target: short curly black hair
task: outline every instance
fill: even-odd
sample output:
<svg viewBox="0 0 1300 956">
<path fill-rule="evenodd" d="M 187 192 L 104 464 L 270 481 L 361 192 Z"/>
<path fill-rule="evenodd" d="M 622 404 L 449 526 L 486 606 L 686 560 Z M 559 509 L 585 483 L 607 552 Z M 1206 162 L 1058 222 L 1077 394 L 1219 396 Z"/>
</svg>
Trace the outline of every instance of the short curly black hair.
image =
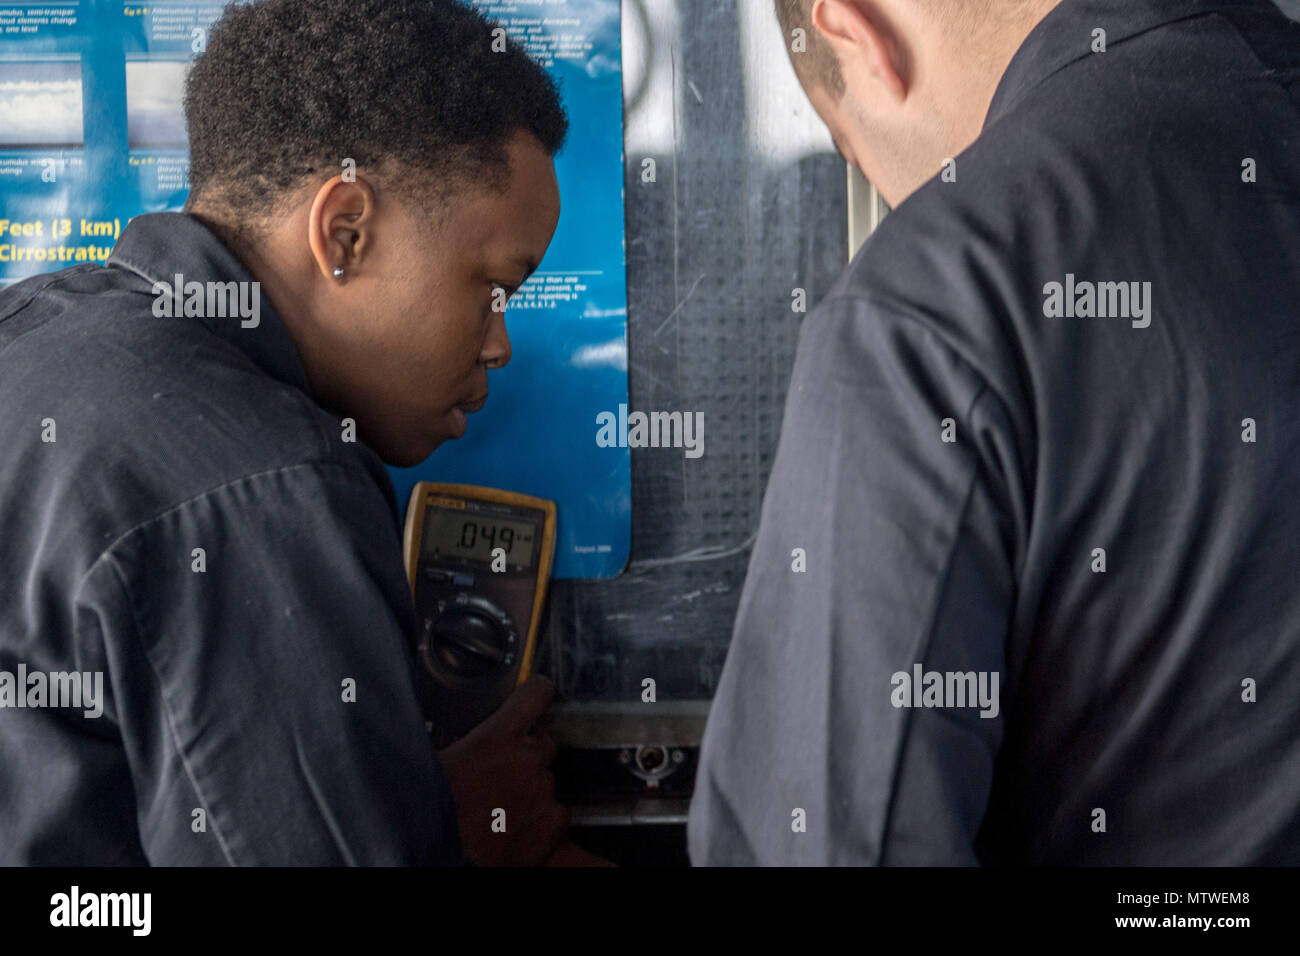
<svg viewBox="0 0 1300 956">
<path fill-rule="evenodd" d="M 225 240 L 237 246 L 259 240 L 284 199 L 314 176 L 324 180 L 343 171 L 346 158 L 433 210 L 451 190 L 472 185 L 503 186 L 509 169 L 504 143 L 520 130 L 530 132 L 553 157 L 562 147 L 569 127 L 557 86 L 544 69 L 492 22 L 460 0 L 259 0 L 229 4 L 210 32 L 206 51 L 197 58 L 186 81 L 185 108 L 191 157 L 188 210 L 216 219 Z"/>
</svg>

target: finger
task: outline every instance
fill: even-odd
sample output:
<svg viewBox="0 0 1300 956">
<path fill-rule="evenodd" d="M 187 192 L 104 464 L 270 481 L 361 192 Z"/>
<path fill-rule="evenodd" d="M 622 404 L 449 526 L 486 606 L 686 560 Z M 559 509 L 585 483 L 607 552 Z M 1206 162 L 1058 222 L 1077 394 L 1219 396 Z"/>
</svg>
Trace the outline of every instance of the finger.
<svg viewBox="0 0 1300 956">
<path fill-rule="evenodd" d="M 566 837 L 570 821 L 570 812 L 568 808 L 556 803 L 539 811 L 533 822 L 533 835 L 538 844 L 545 848 L 542 859 L 549 855 Z"/>
<path fill-rule="evenodd" d="M 508 734 L 524 734 L 534 722 L 546 712 L 554 697 L 554 684 L 544 676 L 536 675 L 515 690 L 485 724 L 490 724 L 493 731 Z"/>
<path fill-rule="evenodd" d="M 535 721 L 531 728 L 531 732 L 538 735 L 547 734 L 551 733 L 555 722 L 555 713 L 549 710 Z"/>
<path fill-rule="evenodd" d="M 562 840 L 569 828 L 571 820 L 571 811 L 569 807 L 557 804 L 552 816 L 552 823 L 558 836 L 557 843 Z"/>
<path fill-rule="evenodd" d="M 549 766 L 555 759 L 559 748 L 553 737 L 548 734 L 538 734 L 533 736 L 535 751 L 542 766 Z"/>
</svg>

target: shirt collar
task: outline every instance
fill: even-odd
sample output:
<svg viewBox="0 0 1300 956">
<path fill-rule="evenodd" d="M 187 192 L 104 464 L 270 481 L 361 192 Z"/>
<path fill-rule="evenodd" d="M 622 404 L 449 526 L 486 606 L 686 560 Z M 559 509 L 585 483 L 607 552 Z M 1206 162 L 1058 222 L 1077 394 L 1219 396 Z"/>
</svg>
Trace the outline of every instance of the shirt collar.
<svg viewBox="0 0 1300 956">
<path fill-rule="evenodd" d="M 137 216 L 127 224 L 108 259 L 108 264 L 128 270 L 146 279 L 151 284 L 160 283 L 172 289 L 181 275 L 182 283 L 235 282 L 254 282 L 252 275 L 221 241 L 196 218 L 182 213 L 162 212 Z M 239 315 L 224 317 L 201 316 L 196 318 L 215 334 L 239 349 L 271 376 L 310 394 L 310 390 L 298 351 L 286 327 L 266 295 L 260 294 L 257 325 L 247 327 Z"/>
<path fill-rule="evenodd" d="M 1076 62 L 1094 55 L 1093 48 L 1095 30 L 1104 29 L 1107 48 L 1158 26 L 1207 14 L 1216 10 L 1239 9 L 1255 0 L 1087 0 L 1063 0 L 1030 33 L 1013 58 L 997 87 L 984 125 L 986 129 L 1015 106 L 1027 93 L 1056 73 Z"/>
</svg>

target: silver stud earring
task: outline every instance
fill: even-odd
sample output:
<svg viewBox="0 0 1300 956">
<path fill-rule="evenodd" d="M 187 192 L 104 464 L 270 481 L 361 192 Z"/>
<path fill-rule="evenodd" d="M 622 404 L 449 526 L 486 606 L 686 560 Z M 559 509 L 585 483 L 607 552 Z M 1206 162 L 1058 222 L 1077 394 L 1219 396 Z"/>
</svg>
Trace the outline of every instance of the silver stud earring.
<svg viewBox="0 0 1300 956">
<path fill-rule="evenodd" d="M 335 267 L 333 271 L 333 276 L 337 279 L 343 277 L 344 273 L 344 269 L 341 267 Z"/>
</svg>

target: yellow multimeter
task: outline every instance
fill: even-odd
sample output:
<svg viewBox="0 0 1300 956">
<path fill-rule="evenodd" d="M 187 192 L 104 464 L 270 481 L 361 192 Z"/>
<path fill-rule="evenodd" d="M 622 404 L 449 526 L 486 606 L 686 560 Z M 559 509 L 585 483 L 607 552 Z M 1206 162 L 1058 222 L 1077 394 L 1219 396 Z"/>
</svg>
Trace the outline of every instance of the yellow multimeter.
<svg viewBox="0 0 1300 956">
<path fill-rule="evenodd" d="M 516 687 L 531 674 L 544 599 L 551 574 L 555 543 L 556 507 L 552 501 L 500 490 L 457 484 L 420 483 L 413 489 L 406 517 L 404 540 L 405 561 L 420 627 L 419 654 L 440 688 L 431 716 L 438 747 L 460 738 L 494 712 Z"/>
</svg>

